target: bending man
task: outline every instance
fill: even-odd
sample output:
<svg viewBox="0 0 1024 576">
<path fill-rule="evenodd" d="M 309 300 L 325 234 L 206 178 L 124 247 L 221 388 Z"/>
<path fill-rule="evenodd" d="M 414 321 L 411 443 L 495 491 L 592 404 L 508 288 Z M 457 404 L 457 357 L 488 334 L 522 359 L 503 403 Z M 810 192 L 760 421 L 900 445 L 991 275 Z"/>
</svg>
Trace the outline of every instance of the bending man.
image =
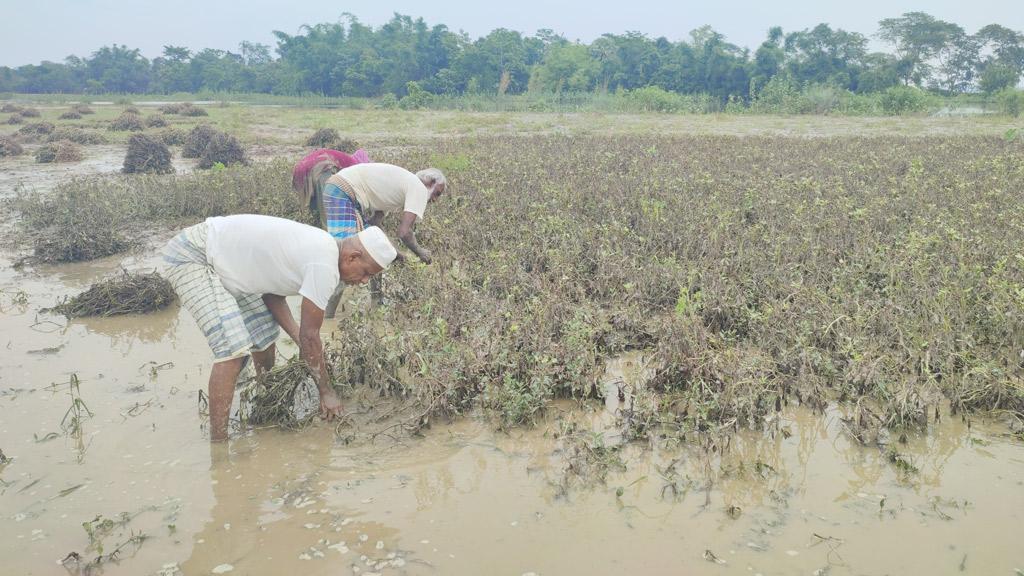
<svg viewBox="0 0 1024 576">
<path fill-rule="evenodd" d="M 209 402 L 211 441 L 225 441 L 236 379 L 251 353 L 257 371 L 269 370 L 274 364 L 276 340 L 281 328 L 300 346 L 300 355 L 312 371 L 319 393 L 321 415 L 329 419 L 341 414 L 341 403 L 332 387 L 324 360 L 320 333 L 326 305 L 340 282 L 361 285 L 390 265 L 398 253 L 379 227 L 373 227 L 340 241 L 320 229 L 285 219 L 252 214 L 210 218 L 177 234 L 164 249 L 166 276 L 207 338 L 215 358 L 209 381 Z M 301 318 L 297 324 L 284 298 L 291 295 L 302 295 Z"/>
</svg>

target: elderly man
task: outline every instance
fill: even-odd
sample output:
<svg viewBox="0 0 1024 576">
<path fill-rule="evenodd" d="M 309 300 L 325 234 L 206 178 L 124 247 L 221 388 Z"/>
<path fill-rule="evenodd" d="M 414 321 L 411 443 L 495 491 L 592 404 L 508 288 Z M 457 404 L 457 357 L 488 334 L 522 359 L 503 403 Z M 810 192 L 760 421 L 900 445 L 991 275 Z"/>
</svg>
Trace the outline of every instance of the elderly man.
<svg viewBox="0 0 1024 576">
<path fill-rule="evenodd" d="M 215 355 L 209 381 L 209 402 L 211 441 L 225 441 L 236 380 L 250 354 L 258 372 L 273 367 L 279 326 L 299 345 L 301 358 L 308 363 L 319 391 L 321 415 L 329 419 L 340 414 L 341 404 L 329 381 L 320 334 L 326 305 L 340 282 L 362 284 L 389 266 L 398 253 L 379 227 L 371 227 L 342 241 L 331 237 L 325 231 L 286 219 L 256 215 L 213 217 L 178 234 L 164 248 L 165 273 L 186 309 L 194 316 Z M 284 298 L 290 295 L 302 295 L 301 318 L 297 324 Z"/>
</svg>

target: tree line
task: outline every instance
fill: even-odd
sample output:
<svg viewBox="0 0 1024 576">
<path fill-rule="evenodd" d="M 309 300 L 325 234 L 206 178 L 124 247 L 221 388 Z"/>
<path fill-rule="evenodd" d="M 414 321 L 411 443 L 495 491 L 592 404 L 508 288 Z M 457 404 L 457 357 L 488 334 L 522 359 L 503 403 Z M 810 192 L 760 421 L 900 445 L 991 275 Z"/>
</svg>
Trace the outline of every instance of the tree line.
<svg viewBox="0 0 1024 576">
<path fill-rule="evenodd" d="M 0 67 L 0 92 L 39 93 L 166 93 L 207 91 L 359 97 L 405 96 L 410 89 L 445 95 L 586 92 L 611 92 L 651 87 L 681 94 L 706 94 L 723 100 L 751 98 L 776 77 L 798 86 L 824 85 L 857 93 L 879 92 L 903 84 L 946 94 L 982 91 L 988 93 L 1019 85 L 1024 68 L 1024 34 L 995 23 L 970 34 L 960 26 L 919 11 L 881 20 L 875 36 L 891 47 L 891 52 L 871 52 L 867 35 L 821 24 L 809 29 L 785 33 L 781 27 L 771 27 L 764 42 L 753 51 L 732 44 L 708 25 L 692 31 L 688 39 L 675 42 L 635 32 L 603 35 L 589 44 L 572 42 L 548 29 L 530 36 L 501 28 L 475 40 L 442 24 L 428 26 L 423 19 L 396 14 L 387 24 L 374 28 L 345 13 L 338 22 L 304 26 L 294 35 L 275 30 L 276 47 L 243 41 L 237 52 L 209 49 L 195 51 L 180 46 L 166 45 L 161 56 L 148 60 L 138 50 L 117 44 L 100 48 L 86 58 L 70 56 L 61 63 L 47 62 L 17 67 Z"/>
</svg>

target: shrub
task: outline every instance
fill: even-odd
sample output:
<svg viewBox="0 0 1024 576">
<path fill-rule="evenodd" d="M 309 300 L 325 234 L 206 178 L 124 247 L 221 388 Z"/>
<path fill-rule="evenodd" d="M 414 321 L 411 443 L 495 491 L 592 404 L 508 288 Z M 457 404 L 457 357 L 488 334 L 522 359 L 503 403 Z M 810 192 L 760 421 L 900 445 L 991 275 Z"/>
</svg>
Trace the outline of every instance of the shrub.
<svg viewBox="0 0 1024 576">
<path fill-rule="evenodd" d="M 383 95 L 379 100 L 376 107 L 379 109 L 391 110 L 397 108 L 399 104 L 399 101 L 395 94 L 389 92 Z"/>
<path fill-rule="evenodd" d="M 883 112 L 888 115 L 899 115 L 925 112 L 932 106 L 932 98 L 925 92 L 917 88 L 905 86 L 894 86 L 887 89 L 881 96 L 880 102 Z"/>
<path fill-rule="evenodd" d="M 81 161 L 84 157 L 80 147 L 69 140 L 62 140 L 54 142 L 43 144 L 36 152 L 35 157 L 36 161 L 40 163 L 64 163 Z"/>
<path fill-rule="evenodd" d="M 143 173 L 164 174 L 173 173 L 174 169 L 171 160 L 171 153 L 166 144 L 154 137 L 143 134 L 133 134 L 129 140 L 128 147 L 123 166 L 123 173 Z"/>
<path fill-rule="evenodd" d="M 197 158 L 201 157 L 207 145 L 212 137 L 219 132 L 211 126 L 203 124 L 195 127 L 189 131 L 184 140 L 182 154 L 183 158 Z"/>
<path fill-rule="evenodd" d="M 433 95 L 425 90 L 415 81 L 409 81 L 407 84 L 407 94 L 398 101 L 399 107 L 405 110 L 412 110 L 425 108 L 433 101 Z"/>
<path fill-rule="evenodd" d="M 22 146 L 10 136 L 0 136 L 0 157 L 20 156 L 24 151 Z"/>
<path fill-rule="evenodd" d="M 69 110 L 62 113 L 59 117 L 59 119 L 64 120 L 75 120 L 83 118 L 81 114 L 75 110 Z"/>
<path fill-rule="evenodd" d="M 144 131 L 144 125 L 141 117 L 137 114 L 125 112 L 111 122 L 109 129 L 112 131 Z"/>
<path fill-rule="evenodd" d="M 679 94 L 667 91 L 657 86 L 648 86 L 627 92 L 626 96 L 632 107 L 641 111 L 670 113 L 683 111 L 687 104 L 686 98 Z"/>
<path fill-rule="evenodd" d="M 157 127 L 166 127 L 168 124 L 166 120 L 162 116 L 156 115 L 150 115 L 145 118 L 144 122 L 145 126 L 150 128 Z"/>
<path fill-rule="evenodd" d="M 208 169 L 218 165 L 227 166 L 239 164 L 248 165 L 249 161 L 239 140 L 234 136 L 218 132 L 212 136 L 201 154 L 198 169 Z"/>
<path fill-rule="evenodd" d="M 1011 87 L 998 93 L 997 99 L 1000 112 L 1007 115 L 1015 118 L 1020 116 L 1022 109 L 1024 109 L 1024 92 Z"/>
</svg>

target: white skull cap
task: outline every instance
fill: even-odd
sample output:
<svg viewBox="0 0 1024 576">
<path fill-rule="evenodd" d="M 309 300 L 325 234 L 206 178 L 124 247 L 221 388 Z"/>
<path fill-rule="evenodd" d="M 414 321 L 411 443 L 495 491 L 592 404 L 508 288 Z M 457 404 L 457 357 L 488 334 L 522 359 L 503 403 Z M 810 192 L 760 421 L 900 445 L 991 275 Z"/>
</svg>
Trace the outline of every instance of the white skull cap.
<svg viewBox="0 0 1024 576">
<path fill-rule="evenodd" d="M 371 226 L 360 232 L 357 235 L 364 249 L 381 268 L 387 269 L 397 256 L 397 251 L 383 231 L 378 226 Z"/>
</svg>

